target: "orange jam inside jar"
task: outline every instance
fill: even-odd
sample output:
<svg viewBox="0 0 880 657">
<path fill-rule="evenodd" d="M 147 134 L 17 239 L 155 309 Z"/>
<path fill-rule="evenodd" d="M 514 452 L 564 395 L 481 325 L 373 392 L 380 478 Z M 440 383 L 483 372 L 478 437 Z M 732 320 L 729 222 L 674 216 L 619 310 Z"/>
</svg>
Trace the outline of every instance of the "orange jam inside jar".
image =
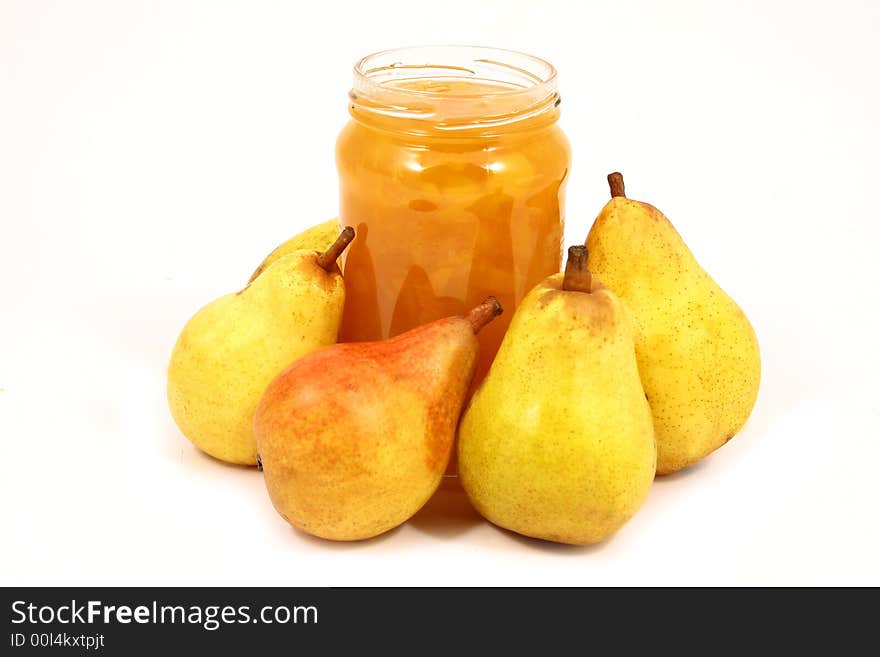
<svg viewBox="0 0 880 657">
<path fill-rule="evenodd" d="M 347 251 L 344 266 L 347 296 L 340 339 L 347 342 L 385 339 L 435 319 L 466 312 L 489 295 L 497 296 L 506 312 L 479 332 L 480 351 L 475 384 L 485 376 L 520 299 L 543 278 L 559 271 L 563 236 L 564 188 L 570 164 L 569 143 L 558 125 L 559 107 L 555 69 L 543 60 L 516 52 L 476 47 L 420 47 L 381 52 L 364 58 L 356 66 L 350 106 L 351 119 L 338 138 L 336 153 L 340 184 L 340 223 L 356 229 L 356 238 Z"/>
</svg>

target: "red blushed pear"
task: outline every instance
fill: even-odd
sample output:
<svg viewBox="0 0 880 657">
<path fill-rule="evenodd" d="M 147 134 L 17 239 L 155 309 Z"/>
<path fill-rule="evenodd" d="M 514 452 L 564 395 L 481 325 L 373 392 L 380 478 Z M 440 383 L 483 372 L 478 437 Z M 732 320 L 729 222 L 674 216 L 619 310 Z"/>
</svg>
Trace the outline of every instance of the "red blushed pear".
<svg viewBox="0 0 880 657">
<path fill-rule="evenodd" d="M 270 498 L 278 512 L 292 525 L 309 534 L 332 540 L 356 540 L 374 537 L 403 523 L 421 508 L 438 487 L 450 457 L 460 414 L 474 373 L 478 350 L 477 332 L 503 311 L 496 298 L 490 297 L 465 315 L 442 319 L 381 342 L 336 344 L 298 360 L 271 383 L 258 405 L 254 426 L 258 449 Z"/>
</svg>

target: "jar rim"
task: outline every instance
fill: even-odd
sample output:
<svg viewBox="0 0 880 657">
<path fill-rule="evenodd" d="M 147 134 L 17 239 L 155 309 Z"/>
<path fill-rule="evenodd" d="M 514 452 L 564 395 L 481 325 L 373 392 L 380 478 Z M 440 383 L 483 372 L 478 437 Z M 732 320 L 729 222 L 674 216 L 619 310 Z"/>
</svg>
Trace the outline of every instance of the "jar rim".
<svg viewBox="0 0 880 657">
<path fill-rule="evenodd" d="M 393 73 L 422 71 L 423 75 L 440 69 L 454 72 L 456 77 L 461 76 L 474 79 L 510 83 L 510 88 L 500 89 L 492 95 L 508 95 L 531 92 L 537 87 L 547 88 L 550 92 L 555 91 L 557 70 L 550 62 L 536 56 L 513 50 L 484 46 L 460 45 L 421 45 L 382 50 L 372 53 L 360 59 L 354 66 L 355 86 L 359 87 L 369 85 L 382 86 L 386 79 L 377 79 L 382 74 L 398 77 Z M 414 94 L 430 96 L 445 95 L 445 93 L 428 90 L 408 90 Z M 491 71 L 506 75 L 508 79 L 476 77 Z M 456 94 L 457 97 L 480 96 L 485 94 L 466 94 Z M 528 86 L 523 86 L 520 82 L 528 82 Z"/>
<path fill-rule="evenodd" d="M 383 50 L 365 56 L 355 64 L 353 85 L 350 95 L 354 109 L 365 111 L 369 114 L 419 120 L 444 129 L 464 129 L 478 125 L 484 126 L 513 122 L 539 114 L 558 105 L 557 72 L 554 66 L 544 59 L 518 51 L 484 46 L 452 45 L 425 45 Z M 468 89 L 468 85 L 451 85 L 449 81 L 482 83 L 476 91 Z"/>
</svg>

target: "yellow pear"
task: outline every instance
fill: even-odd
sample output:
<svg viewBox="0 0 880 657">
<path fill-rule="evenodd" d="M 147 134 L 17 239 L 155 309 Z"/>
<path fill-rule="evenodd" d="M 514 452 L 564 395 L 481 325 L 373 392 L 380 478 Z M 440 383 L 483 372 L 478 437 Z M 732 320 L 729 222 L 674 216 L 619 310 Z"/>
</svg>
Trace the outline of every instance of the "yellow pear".
<svg viewBox="0 0 880 657">
<path fill-rule="evenodd" d="M 760 355 L 756 334 L 742 310 L 705 272 L 668 219 L 653 206 L 626 198 L 622 176 L 615 172 L 608 177 L 612 195 L 591 228 L 586 243 L 591 254 L 591 270 L 619 296 L 633 316 L 636 332 L 636 352 L 642 383 L 653 413 L 658 453 L 658 474 L 671 473 L 693 464 L 726 443 L 743 427 L 756 401 L 760 378 Z"/>
<path fill-rule="evenodd" d="M 591 544 L 607 539 L 641 508 L 655 475 L 655 449 L 651 413 L 639 380 L 630 321 L 622 302 L 589 273 L 585 246 L 571 247 L 565 274 L 552 275 L 530 291 L 518 307 L 487 376 L 465 412 L 459 430 L 458 458 L 461 482 L 477 511 L 495 524 L 527 536 L 569 544 Z"/>
<path fill-rule="evenodd" d="M 266 268 L 282 257 L 295 251 L 302 250 L 318 251 L 323 249 L 336 238 L 340 231 L 339 220 L 335 218 L 306 229 L 275 248 L 261 263 L 251 276 L 250 282 L 254 281 Z"/>
<path fill-rule="evenodd" d="M 329 249 L 322 253 L 311 250 L 294 251 L 279 258 L 241 291 L 221 297 L 199 310 L 186 324 L 173 349 L 167 377 L 167 395 L 172 415 L 183 434 L 200 449 L 214 457 L 231 463 L 254 465 L 258 462 L 253 431 L 253 418 L 258 401 L 272 379 L 295 359 L 336 342 L 345 296 L 344 283 L 335 260 L 355 235 L 353 229 L 347 227 Z"/>
</svg>

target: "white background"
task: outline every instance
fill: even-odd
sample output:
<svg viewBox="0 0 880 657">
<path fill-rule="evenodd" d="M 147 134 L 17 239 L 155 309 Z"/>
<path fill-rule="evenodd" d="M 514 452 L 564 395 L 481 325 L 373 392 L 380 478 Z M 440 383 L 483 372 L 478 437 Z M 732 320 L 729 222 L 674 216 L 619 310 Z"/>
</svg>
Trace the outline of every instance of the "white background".
<svg viewBox="0 0 880 657">
<path fill-rule="evenodd" d="M 0 10 L 0 583 L 125 585 L 658 584 L 880 584 L 878 359 L 880 118 L 880 4 L 873 2 L 402 2 L 60 2 L 4 0 Z M 191 313 L 216 296 L 237 289 L 275 243 L 336 213 L 335 137 L 345 121 L 351 64 L 368 51 L 423 43 L 477 43 L 523 50 L 549 58 L 559 68 L 564 127 L 573 145 L 574 164 L 568 189 L 567 241 L 580 242 L 607 197 L 606 172 L 621 169 L 631 197 L 653 202 L 669 215 L 705 267 L 748 313 L 761 341 L 764 372 L 758 404 L 744 432 L 703 464 L 657 482 L 641 512 L 606 545 L 577 549 L 519 538 L 482 522 L 455 490 L 442 491 L 412 522 L 376 540 L 336 545 L 299 534 L 274 513 L 256 470 L 226 466 L 198 453 L 177 431 L 165 406 L 164 369 L 176 335 Z"/>
</svg>

